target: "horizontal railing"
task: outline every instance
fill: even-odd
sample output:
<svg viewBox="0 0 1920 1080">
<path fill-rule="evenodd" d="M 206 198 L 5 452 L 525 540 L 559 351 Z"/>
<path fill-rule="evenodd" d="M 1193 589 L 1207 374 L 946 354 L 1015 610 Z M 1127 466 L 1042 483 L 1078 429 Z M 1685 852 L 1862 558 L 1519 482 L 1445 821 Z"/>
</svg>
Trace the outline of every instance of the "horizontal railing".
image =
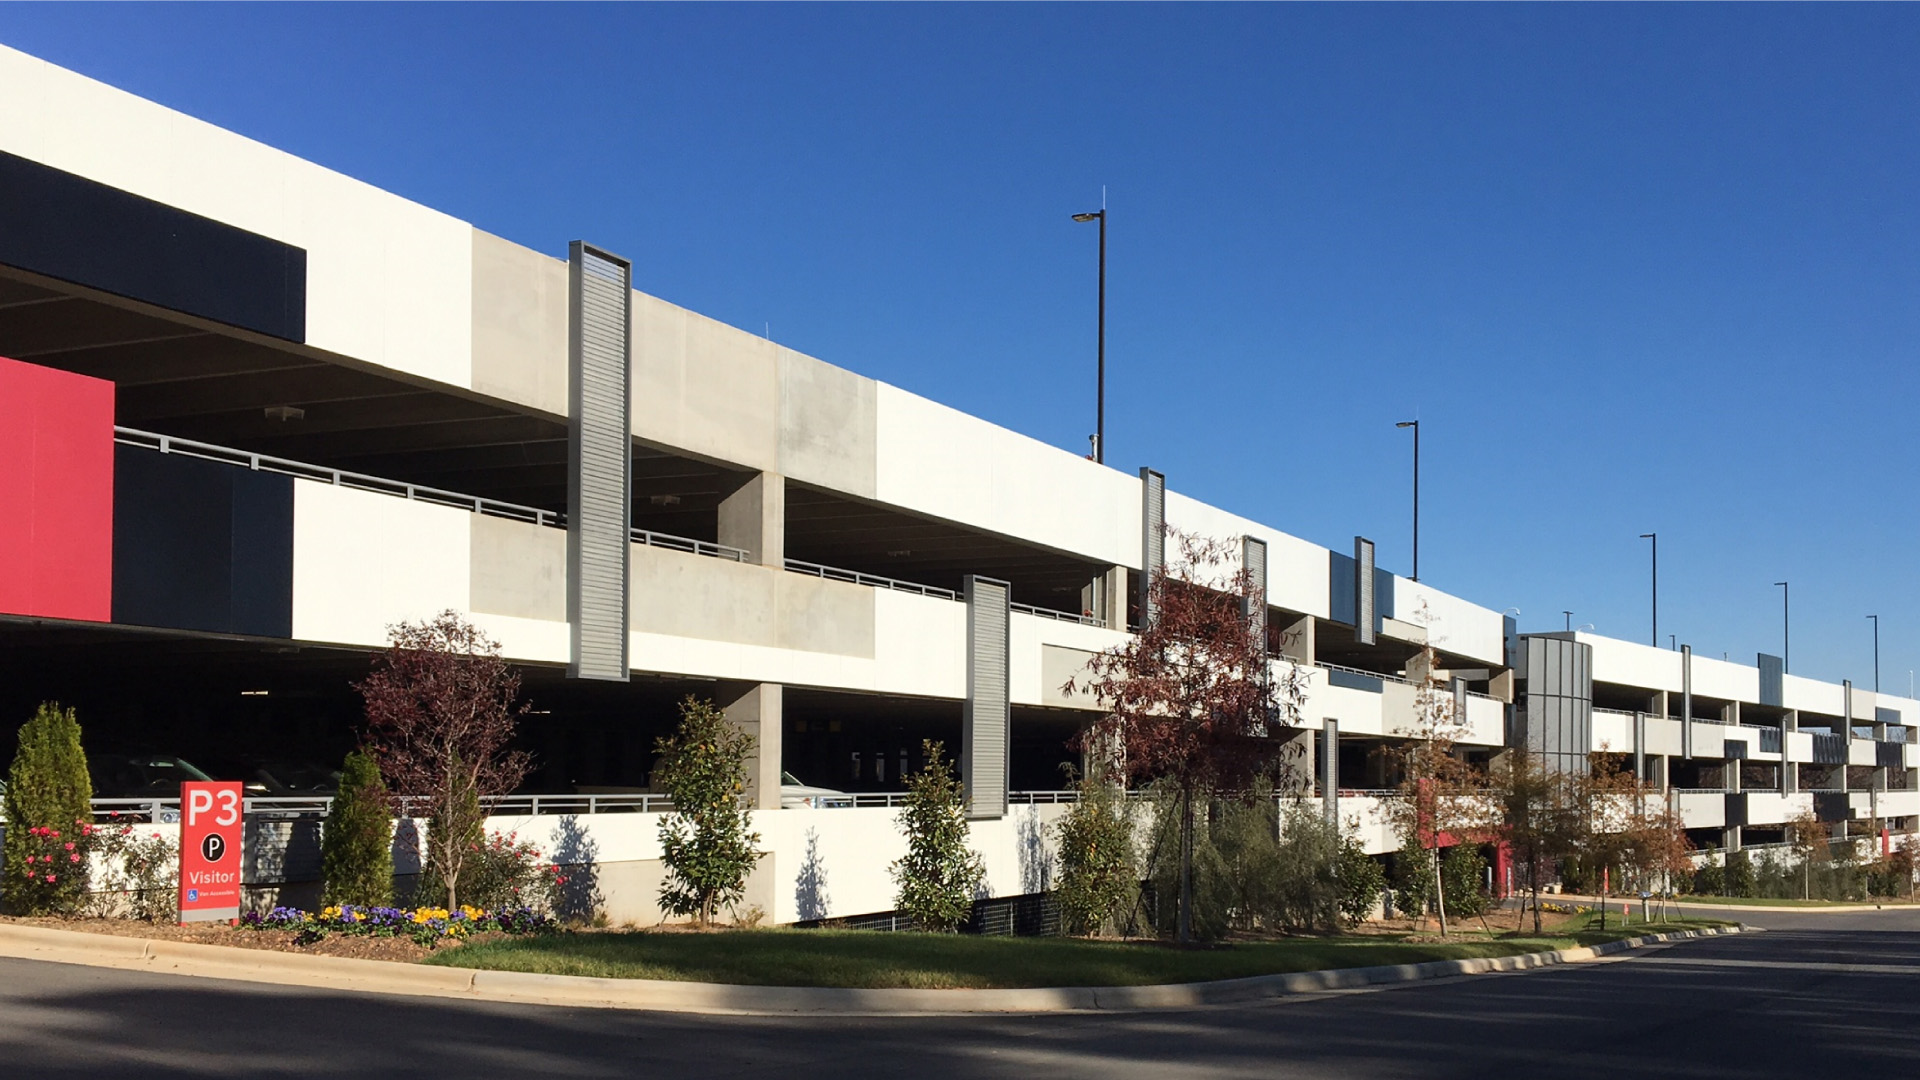
<svg viewBox="0 0 1920 1080">
<path fill-rule="evenodd" d="M 629 532 L 632 542 L 647 546 L 679 551 L 740 562 L 748 562 L 748 552 L 743 549 L 722 544 L 676 536 L 633 527 Z"/>
<path fill-rule="evenodd" d="M 1708 788 L 1680 787 L 1676 786 L 1669 788 L 1672 792 L 1684 794 L 1728 794 L 1728 788 Z"/>
<path fill-rule="evenodd" d="M 952 590 L 870 574 L 789 558 L 784 561 L 785 570 L 830 580 L 839 581 L 948 600 L 960 600 L 959 594 Z"/>
<path fill-rule="evenodd" d="M 121 444 L 319 482 L 555 528 L 565 528 L 566 518 L 563 513 L 287 459 L 124 427 L 115 427 L 115 441 Z M 747 561 L 748 553 L 737 547 L 636 528 L 630 530 L 631 541 L 642 545 L 743 562 Z"/>
<path fill-rule="evenodd" d="M 1413 681 L 1403 677 L 1337 664 L 1315 661 L 1313 666 L 1332 671 L 1339 671 L 1360 676 L 1408 685 L 1415 685 Z"/>
<path fill-rule="evenodd" d="M 445 506 L 552 527 L 562 527 L 565 519 L 557 512 L 296 461 L 124 427 L 115 426 L 116 443 L 279 474 Z"/>
<path fill-rule="evenodd" d="M 1052 620 L 1102 628 L 1106 626 L 1105 620 L 1092 615 L 1068 613 L 1016 602 L 1009 605 L 1012 611 Z"/>
</svg>

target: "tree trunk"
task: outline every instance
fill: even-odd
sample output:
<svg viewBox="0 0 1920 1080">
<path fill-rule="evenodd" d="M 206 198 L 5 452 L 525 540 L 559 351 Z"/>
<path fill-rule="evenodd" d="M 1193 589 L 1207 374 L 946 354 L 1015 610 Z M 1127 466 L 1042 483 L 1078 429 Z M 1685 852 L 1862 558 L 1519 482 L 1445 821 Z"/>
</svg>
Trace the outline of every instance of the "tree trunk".
<svg viewBox="0 0 1920 1080">
<path fill-rule="evenodd" d="M 1177 917 L 1177 942 L 1182 945 L 1190 944 L 1192 939 L 1192 867 L 1194 814 L 1191 791 L 1183 791 L 1181 800 L 1180 859 L 1179 891 Z"/>
<path fill-rule="evenodd" d="M 1436 907 L 1438 915 L 1440 934 L 1443 939 L 1448 936 L 1448 932 L 1443 881 L 1440 870 L 1441 865 L 1440 850 L 1436 840 L 1436 845 L 1432 850 L 1432 859 L 1433 879 L 1435 887 Z"/>
</svg>

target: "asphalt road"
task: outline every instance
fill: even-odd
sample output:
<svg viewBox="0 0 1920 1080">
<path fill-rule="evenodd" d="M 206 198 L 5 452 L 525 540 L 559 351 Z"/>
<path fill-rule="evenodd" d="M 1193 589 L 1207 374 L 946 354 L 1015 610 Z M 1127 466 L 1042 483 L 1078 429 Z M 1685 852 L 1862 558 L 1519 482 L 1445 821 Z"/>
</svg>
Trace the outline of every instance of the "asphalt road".
<svg viewBox="0 0 1920 1080">
<path fill-rule="evenodd" d="M 1232 1008 L 1127 1015 L 870 1019 L 716 1017 L 491 1004 L 317 991 L 0 959 L 0 1078 L 255 1077 L 770 1077 L 812 1080 L 1020 1077 L 1185 1080 L 1204 1077 L 1787 1077 L 1911 1077 L 1920 1060 L 1920 911 L 1831 915 L 1747 913 L 1745 919 L 1770 931 L 1630 953 L 1633 958 L 1536 973 L 1478 976 Z"/>
</svg>

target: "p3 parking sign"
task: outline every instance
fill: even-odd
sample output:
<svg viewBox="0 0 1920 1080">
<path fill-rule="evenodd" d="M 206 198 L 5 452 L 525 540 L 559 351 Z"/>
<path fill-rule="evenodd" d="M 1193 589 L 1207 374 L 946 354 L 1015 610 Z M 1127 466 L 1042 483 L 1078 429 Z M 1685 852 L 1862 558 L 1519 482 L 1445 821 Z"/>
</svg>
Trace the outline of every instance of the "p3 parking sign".
<svg viewBox="0 0 1920 1080">
<path fill-rule="evenodd" d="M 237 919 L 240 911 L 243 837 L 243 785 L 239 782 L 201 782 L 182 782 L 179 905 L 181 922 Z"/>
</svg>

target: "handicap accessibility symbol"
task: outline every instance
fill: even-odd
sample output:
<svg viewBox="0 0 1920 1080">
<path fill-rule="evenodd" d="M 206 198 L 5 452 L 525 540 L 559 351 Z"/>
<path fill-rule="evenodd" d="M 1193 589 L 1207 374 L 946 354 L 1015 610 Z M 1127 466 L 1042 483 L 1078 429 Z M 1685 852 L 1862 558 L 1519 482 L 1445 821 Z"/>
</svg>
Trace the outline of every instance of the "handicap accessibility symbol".
<svg viewBox="0 0 1920 1080">
<path fill-rule="evenodd" d="M 190 889 L 187 895 L 188 902 L 195 902 L 198 898 L 198 889 Z"/>
</svg>

